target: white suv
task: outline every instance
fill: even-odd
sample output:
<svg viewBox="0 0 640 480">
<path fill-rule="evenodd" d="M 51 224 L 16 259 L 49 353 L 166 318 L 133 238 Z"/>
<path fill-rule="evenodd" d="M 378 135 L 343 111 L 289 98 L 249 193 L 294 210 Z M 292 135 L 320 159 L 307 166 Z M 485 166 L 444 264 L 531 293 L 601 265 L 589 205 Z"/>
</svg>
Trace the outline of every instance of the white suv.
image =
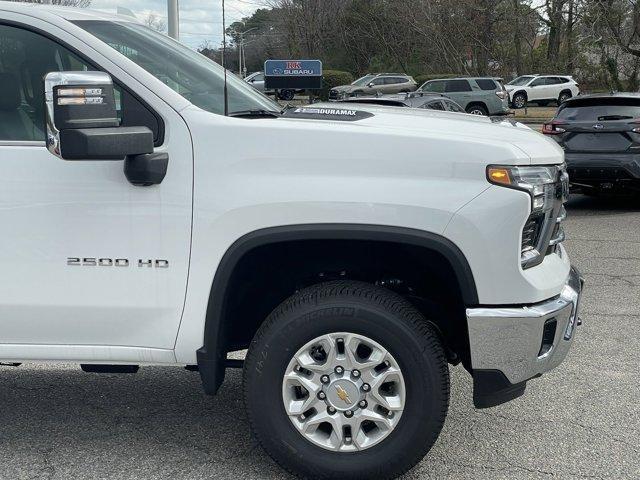
<svg viewBox="0 0 640 480">
<path fill-rule="evenodd" d="M 550 101 L 555 101 L 559 104 L 574 96 L 577 96 L 580 92 L 578 84 L 571 76 L 549 75 L 526 75 L 515 78 L 504 86 L 509 94 L 512 107 L 517 109 L 525 107 L 528 102 L 535 102 L 542 106 L 547 105 Z"/>
</svg>

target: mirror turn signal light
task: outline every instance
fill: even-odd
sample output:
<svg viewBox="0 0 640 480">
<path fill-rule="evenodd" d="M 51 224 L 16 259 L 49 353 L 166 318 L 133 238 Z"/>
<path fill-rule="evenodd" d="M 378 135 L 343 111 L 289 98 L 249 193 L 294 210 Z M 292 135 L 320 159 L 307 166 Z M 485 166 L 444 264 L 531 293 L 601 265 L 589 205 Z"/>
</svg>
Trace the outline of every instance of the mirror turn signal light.
<svg viewBox="0 0 640 480">
<path fill-rule="evenodd" d="M 103 88 L 59 88 L 56 93 L 58 105 L 98 105 L 103 103 Z"/>
<path fill-rule="evenodd" d="M 102 88 L 59 88 L 57 91 L 57 97 L 78 97 L 99 96 L 103 94 Z"/>
<path fill-rule="evenodd" d="M 94 105 L 103 103 L 103 97 L 64 97 L 62 98 L 58 98 L 58 105 Z"/>
</svg>

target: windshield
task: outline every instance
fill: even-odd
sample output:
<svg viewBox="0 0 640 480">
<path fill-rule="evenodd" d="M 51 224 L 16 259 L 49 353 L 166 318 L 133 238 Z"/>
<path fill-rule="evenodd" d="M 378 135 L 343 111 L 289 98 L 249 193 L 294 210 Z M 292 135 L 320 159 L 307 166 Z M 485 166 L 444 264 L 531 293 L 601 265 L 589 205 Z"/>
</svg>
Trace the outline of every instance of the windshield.
<svg viewBox="0 0 640 480">
<path fill-rule="evenodd" d="M 511 81 L 507 83 L 507 85 L 522 86 L 526 85 L 530 81 L 535 77 L 532 76 L 520 76 Z"/>
<path fill-rule="evenodd" d="M 224 114 L 224 70 L 221 66 L 204 56 L 158 32 L 139 24 L 126 22 L 96 21 L 74 21 L 79 26 L 98 38 L 143 68 L 193 104 L 207 111 L 218 114 Z M 279 112 L 281 107 L 230 72 L 227 72 L 228 113 L 251 110 L 266 110 Z"/>
<path fill-rule="evenodd" d="M 354 81 L 351 85 L 358 86 L 362 86 L 368 83 L 374 78 L 375 78 L 375 75 L 366 75 Z"/>
</svg>

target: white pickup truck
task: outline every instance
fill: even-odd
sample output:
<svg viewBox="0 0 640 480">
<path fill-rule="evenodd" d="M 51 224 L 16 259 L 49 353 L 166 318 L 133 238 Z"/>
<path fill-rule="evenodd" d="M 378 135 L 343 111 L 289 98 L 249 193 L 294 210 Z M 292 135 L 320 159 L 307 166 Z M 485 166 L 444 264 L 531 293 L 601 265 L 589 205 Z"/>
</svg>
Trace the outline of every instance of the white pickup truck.
<svg viewBox="0 0 640 480">
<path fill-rule="evenodd" d="M 216 393 L 228 367 L 243 366 L 248 419 L 259 442 L 285 468 L 303 477 L 348 479 L 393 478 L 415 465 L 435 443 L 446 416 L 449 398 L 448 364 L 462 364 L 473 379 L 475 405 L 481 409 L 521 396 L 527 381 L 559 365 L 573 341 L 582 282 L 562 246 L 567 180 L 560 147 L 521 125 L 463 114 L 382 107 L 291 108 L 286 111 L 230 73 L 199 54 L 131 20 L 88 11 L 0 2 L 0 260 L 3 270 L 0 294 L 0 362 L 77 362 L 87 372 L 135 372 L 140 365 L 182 366 L 199 371 L 205 392 Z M 249 349 L 244 361 L 226 359 L 229 353 Z"/>
</svg>

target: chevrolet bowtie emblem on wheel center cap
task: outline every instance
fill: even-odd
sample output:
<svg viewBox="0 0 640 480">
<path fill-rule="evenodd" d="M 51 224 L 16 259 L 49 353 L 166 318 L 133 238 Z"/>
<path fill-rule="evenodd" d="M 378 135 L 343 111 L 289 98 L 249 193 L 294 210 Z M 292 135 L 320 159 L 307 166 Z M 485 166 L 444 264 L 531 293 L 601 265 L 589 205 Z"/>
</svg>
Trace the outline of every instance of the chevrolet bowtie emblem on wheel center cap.
<svg viewBox="0 0 640 480">
<path fill-rule="evenodd" d="M 338 397 L 348 405 L 350 405 L 351 404 L 351 400 L 348 393 L 342 386 L 338 385 L 335 386 L 337 393 Z"/>
</svg>

